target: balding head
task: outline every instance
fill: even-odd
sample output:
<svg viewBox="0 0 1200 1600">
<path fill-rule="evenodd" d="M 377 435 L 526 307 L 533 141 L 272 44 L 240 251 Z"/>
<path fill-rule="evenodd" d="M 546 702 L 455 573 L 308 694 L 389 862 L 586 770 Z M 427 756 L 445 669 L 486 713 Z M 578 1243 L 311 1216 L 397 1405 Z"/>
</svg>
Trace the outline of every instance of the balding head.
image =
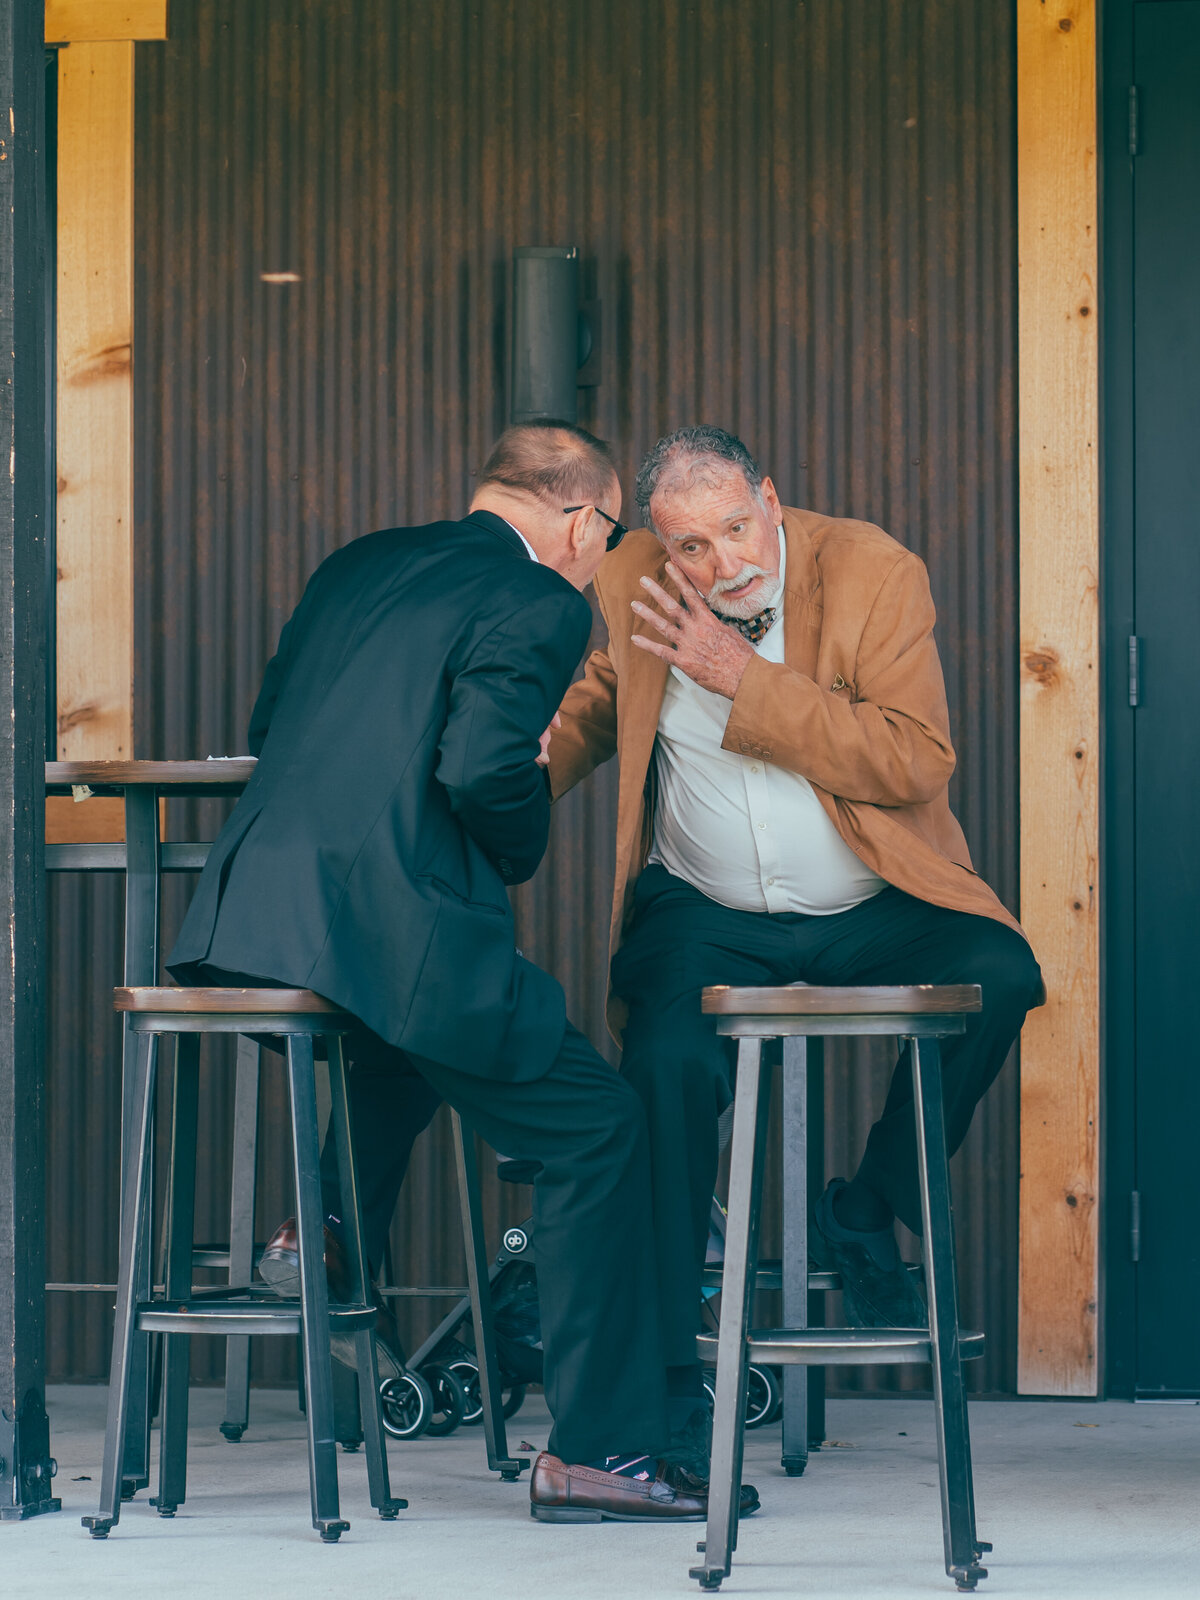
<svg viewBox="0 0 1200 1600">
<path fill-rule="evenodd" d="M 530 496 L 559 511 L 567 504 L 600 504 L 611 498 L 618 478 L 608 445 L 574 424 L 552 421 L 537 421 L 511 425 L 500 435 L 479 476 L 479 488 L 493 485 Z"/>
<path fill-rule="evenodd" d="M 533 547 L 539 559 L 557 570 L 581 591 L 590 582 L 604 554 L 610 526 L 595 509 L 614 519 L 620 514 L 621 488 L 608 446 L 582 428 L 561 421 L 538 421 L 511 425 L 500 436 L 480 473 L 470 509 L 492 511 L 516 527 Z"/>
</svg>

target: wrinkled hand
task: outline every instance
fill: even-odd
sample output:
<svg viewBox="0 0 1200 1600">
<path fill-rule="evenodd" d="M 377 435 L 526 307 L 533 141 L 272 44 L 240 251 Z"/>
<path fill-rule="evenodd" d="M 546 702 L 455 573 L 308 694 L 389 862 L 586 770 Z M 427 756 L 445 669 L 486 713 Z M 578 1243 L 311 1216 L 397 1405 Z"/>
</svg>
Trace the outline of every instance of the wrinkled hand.
<svg viewBox="0 0 1200 1600">
<path fill-rule="evenodd" d="M 641 585 L 660 608 L 663 616 L 638 600 L 630 602 L 634 612 L 654 626 L 665 643 L 635 633 L 631 638 L 634 645 L 658 656 L 681 671 L 702 688 L 733 700 L 748 664 L 756 653 L 747 638 L 715 616 L 698 590 L 669 562 L 665 571 L 681 597 L 678 603 L 650 578 L 641 577 Z"/>
<path fill-rule="evenodd" d="M 553 729 L 562 727 L 560 715 L 556 712 L 549 726 L 540 737 L 539 743 L 540 749 L 535 763 L 544 767 L 549 765 L 549 748 Z"/>
</svg>

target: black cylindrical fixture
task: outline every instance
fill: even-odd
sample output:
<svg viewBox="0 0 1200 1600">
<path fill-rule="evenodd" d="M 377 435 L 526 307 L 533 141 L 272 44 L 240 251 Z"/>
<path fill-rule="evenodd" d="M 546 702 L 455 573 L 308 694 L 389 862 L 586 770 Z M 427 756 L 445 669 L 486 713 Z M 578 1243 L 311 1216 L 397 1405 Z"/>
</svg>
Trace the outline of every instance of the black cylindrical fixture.
<svg viewBox="0 0 1200 1600">
<path fill-rule="evenodd" d="M 578 261 L 576 247 L 525 247 L 514 251 L 514 306 L 512 360 L 511 418 L 514 423 L 552 417 L 574 423 L 577 417 L 577 379 L 579 358 Z"/>
</svg>

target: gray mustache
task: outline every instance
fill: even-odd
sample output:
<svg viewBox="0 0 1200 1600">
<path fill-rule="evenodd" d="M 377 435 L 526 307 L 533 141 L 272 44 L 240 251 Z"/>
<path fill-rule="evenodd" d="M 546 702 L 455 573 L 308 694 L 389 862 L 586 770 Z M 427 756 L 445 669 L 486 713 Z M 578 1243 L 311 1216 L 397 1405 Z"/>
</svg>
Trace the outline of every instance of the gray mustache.
<svg viewBox="0 0 1200 1600">
<path fill-rule="evenodd" d="M 764 569 L 751 565 L 746 565 L 734 577 L 728 580 L 718 580 L 712 587 L 708 593 L 707 598 L 710 602 L 716 597 L 738 588 L 749 582 L 752 578 L 769 576 Z"/>
</svg>

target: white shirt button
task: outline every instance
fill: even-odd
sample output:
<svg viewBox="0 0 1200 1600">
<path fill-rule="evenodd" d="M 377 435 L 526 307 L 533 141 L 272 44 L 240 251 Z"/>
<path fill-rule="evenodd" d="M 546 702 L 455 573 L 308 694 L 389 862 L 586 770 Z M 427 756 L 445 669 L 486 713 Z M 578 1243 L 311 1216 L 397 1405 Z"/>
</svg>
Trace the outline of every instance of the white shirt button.
<svg viewBox="0 0 1200 1600">
<path fill-rule="evenodd" d="M 766 829 L 766 822 L 761 821 L 756 825 L 760 831 Z"/>
<path fill-rule="evenodd" d="M 759 772 L 759 767 L 756 765 L 752 765 L 750 768 L 751 773 L 756 774 Z"/>
<path fill-rule="evenodd" d="M 767 879 L 767 886 L 769 887 L 775 885 L 776 881 L 775 877 L 771 877 Z"/>
</svg>

